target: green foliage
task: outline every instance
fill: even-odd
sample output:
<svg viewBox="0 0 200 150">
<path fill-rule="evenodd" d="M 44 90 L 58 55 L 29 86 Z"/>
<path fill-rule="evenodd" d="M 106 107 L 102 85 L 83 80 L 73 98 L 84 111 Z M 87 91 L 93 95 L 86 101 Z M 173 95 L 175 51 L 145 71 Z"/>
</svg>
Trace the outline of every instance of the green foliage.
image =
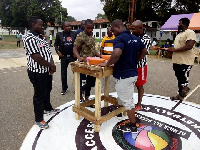
<svg viewBox="0 0 200 150">
<path fill-rule="evenodd" d="M 67 18 L 68 12 L 67 14 L 67 9 L 62 7 L 61 4 L 62 3 L 58 0 L 1 0 L 0 3 L 0 17 L 2 20 L 2 24 L 3 26 L 20 27 L 28 27 L 28 23 L 27 22 L 30 16 L 37 16 L 41 17 L 45 24 L 50 23 L 53 25 L 56 23 L 61 23 L 61 14 L 62 16 L 62 20 L 66 20 Z"/>
<path fill-rule="evenodd" d="M 105 19 L 106 18 L 105 14 L 98 13 L 97 16 L 98 17 L 95 17 L 96 20 L 101 19 Z"/>
<path fill-rule="evenodd" d="M 99 39 L 95 38 L 95 42 L 97 42 L 101 43 L 102 39 Z"/>
<path fill-rule="evenodd" d="M 138 19 L 144 21 L 156 20 L 160 22 L 161 25 L 172 15 L 184 13 L 190 13 L 199 12 L 200 8 L 200 0 L 161 0 L 163 1 L 157 0 L 134 0 L 137 1 L 136 14 L 136 19 Z M 103 9 L 105 13 L 105 14 L 110 21 L 112 21 L 116 19 L 123 19 L 121 20 L 126 21 L 128 20 L 129 4 L 129 0 L 99 0 L 104 3 L 104 7 Z"/>
<path fill-rule="evenodd" d="M 9 24 L 14 18 L 11 13 L 12 0 L 1 0 L 0 3 L 0 17 L 2 22 L 1 23 L 3 26 Z"/>
<path fill-rule="evenodd" d="M 76 19 L 74 17 L 70 16 L 68 16 L 67 19 L 68 22 L 76 21 Z"/>
<path fill-rule="evenodd" d="M 129 1 L 127 0 L 101 0 L 99 1 L 104 2 L 104 7 L 103 9 L 106 15 L 108 20 L 112 21 L 116 19 L 122 19 L 124 21 L 128 19 L 128 15 Z"/>
</svg>

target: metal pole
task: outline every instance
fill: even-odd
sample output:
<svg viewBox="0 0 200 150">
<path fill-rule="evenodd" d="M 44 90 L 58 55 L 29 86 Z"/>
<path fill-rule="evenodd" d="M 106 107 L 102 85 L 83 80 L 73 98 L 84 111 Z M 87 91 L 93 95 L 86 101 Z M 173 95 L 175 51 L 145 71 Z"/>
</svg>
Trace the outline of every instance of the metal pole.
<svg viewBox="0 0 200 150">
<path fill-rule="evenodd" d="M 137 0 L 135 0 L 134 9 L 135 13 L 134 14 L 134 22 L 136 19 L 136 12 L 137 4 Z"/>
<path fill-rule="evenodd" d="M 3 46 L 5 46 L 5 43 L 3 34 L 3 30 L 2 29 L 2 34 Z"/>
<path fill-rule="evenodd" d="M 130 0 L 129 1 L 129 13 L 128 18 L 128 22 L 130 22 L 130 21 L 131 12 L 130 14 L 131 10 L 130 4 L 131 6 Z"/>
<path fill-rule="evenodd" d="M 61 16 L 61 24 L 62 22 L 62 12 L 60 12 Z"/>
<path fill-rule="evenodd" d="M 100 26 L 100 42 L 101 40 L 101 24 Z"/>
<path fill-rule="evenodd" d="M 135 1 L 133 0 L 132 0 L 132 4 L 131 8 L 132 6 L 131 11 L 131 19 L 130 23 L 132 24 L 133 20 L 134 9 L 134 5 Z"/>
</svg>

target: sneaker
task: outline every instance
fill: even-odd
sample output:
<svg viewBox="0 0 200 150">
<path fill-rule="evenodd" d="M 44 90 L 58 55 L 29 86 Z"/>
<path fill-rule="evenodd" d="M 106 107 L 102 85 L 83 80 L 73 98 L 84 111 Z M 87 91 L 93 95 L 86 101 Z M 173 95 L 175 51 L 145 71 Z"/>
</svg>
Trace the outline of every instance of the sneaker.
<svg viewBox="0 0 200 150">
<path fill-rule="evenodd" d="M 59 112 L 61 112 L 61 110 L 59 109 L 53 109 L 49 111 L 44 110 L 44 114 L 55 114 Z"/>
<path fill-rule="evenodd" d="M 66 90 L 62 90 L 61 95 L 64 95 L 68 92 Z"/>
<path fill-rule="evenodd" d="M 45 129 L 49 128 L 49 126 L 44 120 L 40 122 L 36 122 L 35 124 L 38 125 L 41 129 Z"/>
<path fill-rule="evenodd" d="M 133 127 L 130 127 L 131 132 L 133 133 L 137 133 L 137 127 L 135 126 L 131 126 Z"/>
<path fill-rule="evenodd" d="M 117 130 L 120 130 L 126 133 L 127 132 L 137 133 L 137 128 L 138 127 L 134 126 L 131 127 L 129 123 L 127 124 L 126 124 L 122 126 L 117 126 Z"/>
<path fill-rule="evenodd" d="M 121 113 L 117 115 L 117 119 L 121 120 L 122 118 L 122 113 Z"/>
<path fill-rule="evenodd" d="M 141 104 L 140 106 L 136 104 L 135 107 L 135 111 L 140 111 L 142 108 Z"/>
<path fill-rule="evenodd" d="M 179 100 L 183 101 L 184 97 L 182 97 L 179 95 L 175 96 L 169 98 L 172 100 Z"/>
</svg>

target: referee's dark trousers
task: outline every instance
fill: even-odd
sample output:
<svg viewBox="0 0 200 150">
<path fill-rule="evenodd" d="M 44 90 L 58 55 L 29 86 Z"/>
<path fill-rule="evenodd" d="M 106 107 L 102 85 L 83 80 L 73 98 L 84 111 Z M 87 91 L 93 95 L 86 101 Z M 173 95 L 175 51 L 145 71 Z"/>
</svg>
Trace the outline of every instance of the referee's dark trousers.
<svg viewBox="0 0 200 150">
<path fill-rule="evenodd" d="M 49 72 L 45 73 L 41 73 L 33 72 L 29 70 L 28 71 L 28 75 L 30 80 L 33 85 L 34 89 L 33 103 L 34 107 L 35 119 L 36 122 L 41 122 L 43 120 L 43 116 L 44 110 L 49 111 L 53 109 L 51 104 L 50 101 L 50 93 L 52 89 L 52 75 L 49 75 Z"/>
</svg>

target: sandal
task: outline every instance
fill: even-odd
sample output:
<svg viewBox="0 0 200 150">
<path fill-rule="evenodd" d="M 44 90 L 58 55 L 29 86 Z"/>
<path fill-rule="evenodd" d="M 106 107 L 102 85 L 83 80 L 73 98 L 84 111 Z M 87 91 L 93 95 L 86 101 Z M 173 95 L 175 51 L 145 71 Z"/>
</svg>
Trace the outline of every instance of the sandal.
<svg viewBox="0 0 200 150">
<path fill-rule="evenodd" d="M 185 98 L 179 95 L 176 96 L 170 97 L 171 100 L 183 100 Z"/>
<path fill-rule="evenodd" d="M 183 87 L 183 88 L 180 94 L 176 96 L 172 97 L 169 98 L 172 100 L 182 100 L 183 102 L 184 97 L 186 97 L 190 90 L 190 88 L 188 87 Z"/>
<path fill-rule="evenodd" d="M 135 107 L 135 111 L 139 111 L 143 108 L 142 107 L 141 105 L 137 105 L 136 103 Z"/>
<path fill-rule="evenodd" d="M 188 94 L 190 90 L 190 88 L 188 87 L 183 87 L 183 88 L 180 94 L 181 97 L 186 97 Z"/>
</svg>

